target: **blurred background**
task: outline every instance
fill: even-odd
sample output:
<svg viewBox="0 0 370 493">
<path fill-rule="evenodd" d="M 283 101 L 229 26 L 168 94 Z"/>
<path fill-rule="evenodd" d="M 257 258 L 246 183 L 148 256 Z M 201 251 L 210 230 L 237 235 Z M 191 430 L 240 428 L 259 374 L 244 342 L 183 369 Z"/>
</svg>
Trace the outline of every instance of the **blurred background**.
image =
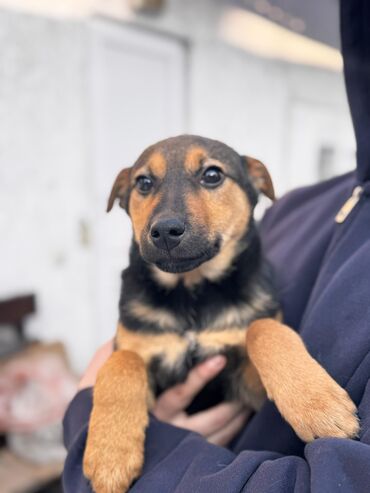
<svg viewBox="0 0 370 493">
<path fill-rule="evenodd" d="M 106 216 L 106 200 L 115 176 L 122 167 L 130 166 L 146 146 L 165 137 L 182 133 L 193 133 L 222 140 L 239 151 L 261 159 L 269 168 L 279 196 L 295 187 L 314 183 L 355 168 L 355 145 L 342 74 L 337 0 L 84 0 L 0 0 L 0 432 L 3 438 L 0 453 L 0 488 L 2 493 L 49 492 L 60 491 L 57 480 L 40 490 L 41 484 L 59 475 L 64 454 L 60 437 L 60 421 L 67 404 L 75 392 L 76 382 L 98 345 L 114 336 L 121 271 L 126 264 L 131 235 L 129 220 L 118 206 Z"/>
</svg>

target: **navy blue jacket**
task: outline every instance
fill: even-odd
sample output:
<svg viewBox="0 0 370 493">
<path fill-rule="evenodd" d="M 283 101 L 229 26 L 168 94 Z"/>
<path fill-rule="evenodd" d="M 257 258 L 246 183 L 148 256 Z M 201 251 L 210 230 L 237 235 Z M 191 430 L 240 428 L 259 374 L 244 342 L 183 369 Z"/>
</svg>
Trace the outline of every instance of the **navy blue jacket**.
<svg viewBox="0 0 370 493">
<path fill-rule="evenodd" d="M 301 442 L 290 427 L 281 417 L 273 403 L 269 402 L 255 415 L 233 445 L 231 450 L 209 444 L 199 435 L 167 425 L 152 418 L 147 432 L 145 464 L 142 476 L 130 490 L 134 493 L 223 493 L 250 492 L 254 493 L 279 492 L 353 493 L 370 492 L 370 2 L 366 0 L 342 0 L 342 34 L 347 88 L 358 145 L 358 163 L 356 171 L 321 184 L 292 192 L 279 201 L 268 211 L 260 227 L 265 250 L 277 273 L 286 322 L 299 331 L 310 352 L 349 393 L 359 409 L 361 432 L 358 440 L 338 439 L 318 439 L 307 445 Z M 63 477 L 65 493 L 92 493 L 82 473 L 82 460 L 91 405 L 91 388 L 79 393 L 71 403 L 64 420 L 65 441 L 68 451 Z M 334 217 L 357 184 L 363 186 L 362 197 L 343 224 L 335 224 Z"/>
</svg>

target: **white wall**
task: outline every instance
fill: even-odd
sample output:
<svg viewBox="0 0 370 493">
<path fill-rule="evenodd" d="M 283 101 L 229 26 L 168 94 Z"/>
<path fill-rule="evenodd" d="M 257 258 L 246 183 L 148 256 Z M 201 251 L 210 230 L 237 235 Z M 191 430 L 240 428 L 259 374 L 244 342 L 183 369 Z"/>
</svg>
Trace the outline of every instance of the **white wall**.
<svg viewBox="0 0 370 493">
<path fill-rule="evenodd" d="M 86 129 L 86 81 L 83 75 L 86 63 L 86 38 L 84 25 L 14 14 L 2 11 L 0 15 L 0 112 L 0 297 L 25 292 L 37 292 L 38 314 L 29 326 L 30 336 L 40 336 L 45 340 L 63 339 L 68 345 L 76 367 L 81 359 L 85 364 L 92 348 L 85 344 L 86 333 L 94 331 L 91 310 L 90 281 L 91 256 L 89 248 L 81 243 L 80 223 L 89 220 L 89 192 Z"/>
<path fill-rule="evenodd" d="M 187 90 L 186 78 L 187 66 L 187 47 L 178 38 L 160 35 L 146 29 L 135 29 L 126 24 L 122 25 L 100 20 L 92 23 L 91 28 L 92 42 L 90 59 L 92 67 L 91 84 L 92 88 L 91 95 L 92 102 L 91 115 L 92 131 L 89 137 L 93 168 L 95 179 L 94 200 L 90 207 L 94 213 L 93 228 L 95 255 L 94 259 L 95 277 L 95 298 L 97 333 L 98 340 L 102 343 L 112 336 L 112 328 L 116 326 L 118 317 L 117 302 L 121 286 L 120 271 L 128 264 L 128 253 L 132 237 L 130 220 L 124 211 L 117 206 L 106 216 L 107 195 L 118 172 L 124 167 L 130 166 L 147 146 L 171 135 L 183 133 L 185 129 Z"/>
<path fill-rule="evenodd" d="M 241 153 L 247 153 L 264 161 L 272 174 L 278 195 L 294 187 L 317 181 L 316 150 L 312 144 L 318 144 L 318 139 L 307 133 L 316 129 L 308 126 L 297 131 L 293 115 L 296 107 L 304 104 L 310 107 L 310 114 L 319 119 L 334 122 L 334 128 L 321 128 L 323 142 L 328 141 L 338 148 L 338 154 L 348 155 L 350 159 L 346 167 L 342 163 L 336 172 L 343 172 L 354 168 L 354 137 L 347 104 L 342 73 L 295 65 L 253 56 L 224 42 L 220 36 L 222 21 L 230 6 L 229 1 L 197 0 L 171 0 L 163 15 L 155 17 L 140 17 L 135 20 L 140 24 L 175 34 L 190 40 L 190 69 L 189 80 L 190 94 L 189 131 L 224 141 Z M 292 140 L 292 133 L 296 139 L 307 144 L 300 149 L 306 160 L 300 166 Z M 336 133 L 336 138 L 332 138 L 333 132 L 336 126 L 340 127 Z M 312 163 L 307 166 L 307 159 Z"/>
<path fill-rule="evenodd" d="M 310 173 L 298 173 L 297 153 L 291 140 L 292 134 L 306 146 L 314 141 L 313 137 L 306 138 L 305 133 L 314 131 L 316 125 L 296 125 L 295 108 L 306 105 L 316 109 L 323 122 L 337 119 L 341 121 L 341 131 L 335 143 L 341 146 L 344 139 L 346 150 L 354 146 L 341 74 L 316 69 L 292 66 L 279 62 L 259 59 L 223 43 L 218 37 L 218 26 L 224 7 L 221 2 L 188 0 L 171 0 L 164 15 L 150 18 L 130 16 L 123 2 L 110 1 L 96 8 L 88 1 L 65 2 L 65 9 L 61 8 L 62 2 L 18 1 L 12 7 L 36 9 L 37 16 L 4 9 L 0 14 L 0 297 L 27 291 L 36 292 L 39 303 L 38 316 L 28 325 L 30 334 L 49 340 L 60 339 L 67 344 L 75 369 L 82 370 L 97 343 L 96 296 L 94 269 L 95 256 L 93 230 L 94 218 L 91 205 L 94 187 L 91 181 L 92 144 L 90 140 L 91 104 L 89 97 L 90 50 L 89 15 L 98 10 L 150 28 L 180 36 L 189 42 L 189 103 L 187 131 L 221 139 L 238 150 L 260 158 L 268 164 L 280 192 L 305 181 L 314 179 L 313 167 L 308 164 L 305 151 L 304 169 Z M 319 137 L 315 133 L 315 143 L 328 126 L 323 124 Z"/>
</svg>

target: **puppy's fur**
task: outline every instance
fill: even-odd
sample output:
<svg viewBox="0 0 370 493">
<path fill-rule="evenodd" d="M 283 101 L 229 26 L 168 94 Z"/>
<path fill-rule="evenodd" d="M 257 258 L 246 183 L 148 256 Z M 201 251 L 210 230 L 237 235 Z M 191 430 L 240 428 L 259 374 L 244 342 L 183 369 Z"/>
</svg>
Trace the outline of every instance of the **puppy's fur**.
<svg viewBox="0 0 370 493">
<path fill-rule="evenodd" d="M 354 405 L 347 394 L 310 356 L 296 333 L 279 322 L 279 305 L 273 285 L 272 273 L 264 258 L 253 216 L 258 194 L 262 192 L 274 200 L 272 181 L 264 165 L 255 159 L 240 156 L 225 144 L 196 136 L 179 136 L 158 143 L 148 148 L 139 158 L 133 167 L 121 171 L 114 184 L 108 203 L 108 212 L 117 198 L 132 218 L 134 235 L 130 255 L 130 266 L 123 272 L 119 322 L 115 341 L 117 349 L 98 374 L 84 460 L 84 471 L 97 493 L 123 493 L 140 473 L 143 461 L 143 448 L 148 412 L 156 396 L 169 387 L 184 380 L 192 367 L 212 355 L 223 354 L 228 358 L 226 368 L 197 398 L 188 412 L 198 410 L 222 400 L 238 400 L 258 411 L 266 395 L 275 402 L 281 413 L 303 440 L 308 441 L 321 436 L 354 437 L 359 429 Z"/>
</svg>

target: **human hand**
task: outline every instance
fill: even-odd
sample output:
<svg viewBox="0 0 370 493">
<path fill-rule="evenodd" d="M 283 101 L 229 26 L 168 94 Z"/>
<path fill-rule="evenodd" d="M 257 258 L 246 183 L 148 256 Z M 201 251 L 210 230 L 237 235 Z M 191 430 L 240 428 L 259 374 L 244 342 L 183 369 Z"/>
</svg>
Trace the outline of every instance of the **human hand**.
<svg viewBox="0 0 370 493">
<path fill-rule="evenodd" d="M 223 446 L 227 445 L 243 427 L 251 412 L 245 408 L 239 403 L 235 402 L 224 402 L 204 411 L 199 412 L 189 416 L 186 414 L 185 410 L 195 397 L 209 381 L 213 379 L 224 367 L 226 363 L 226 358 L 220 355 L 211 358 L 193 368 L 189 373 L 185 382 L 177 385 L 169 389 L 159 396 L 152 411 L 157 418 L 168 423 L 199 433 L 212 443 Z"/>
<path fill-rule="evenodd" d="M 232 402 L 222 403 L 204 411 L 188 416 L 185 410 L 195 397 L 209 381 L 213 379 L 225 366 L 227 359 L 223 356 L 215 356 L 197 366 L 190 371 L 185 382 L 166 390 L 157 400 L 152 411 L 157 418 L 168 423 L 199 433 L 212 443 L 219 445 L 227 445 L 241 429 L 250 415 L 250 410 L 246 410 L 240 403 Z M 95 385 L 98 371 L 113 352 L 113 342 L 111 339 L 97 350 L 79 384 L 79 390 Z"/>
<path fill-rule="evenodd" d="M 78 385 L 78 391 L 88 387 L 94 386 L 96 381 L 98 371 L 103 365 L 107 360 L 113 351 L 113 339 L 108 341 L 99 348 L 95 353 L 87 368 L 80 381 Z"/>
</svg>

